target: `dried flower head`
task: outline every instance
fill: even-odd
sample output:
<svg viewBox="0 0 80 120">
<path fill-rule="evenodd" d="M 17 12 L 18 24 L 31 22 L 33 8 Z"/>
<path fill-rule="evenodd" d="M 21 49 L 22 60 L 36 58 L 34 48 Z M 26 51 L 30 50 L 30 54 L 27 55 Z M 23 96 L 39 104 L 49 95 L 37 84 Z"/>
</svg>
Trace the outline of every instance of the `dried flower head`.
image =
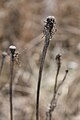
<svg viewBox="0 0 80 120">
<path fill-rule="evenodd" d="M 47 33 L 48 32 L 49 32 L 51 37 L 52 37 L 52 33 L 53 33 L 57 30 L 55 28 L 56 20 L 54 16 L 48 16 L 44 22 L 45 22 L 44 28 L 43 32 L 46 37 Z"/>
<path fill-rule="evenodd" d="M 54 16 L 48 16 L 46 19 L 47 23 L 48 22 L 56 23 L 56 20 Z"/>
<path fill-rule="evenodd" d="M 13 45 L 12 44 L 9 48 L 12 55 L 16 54 L 15 53 L 16 47 Z"/>
<path fill-rule="evenodd" d="M 3 51 L 2 54 L 3 57 L 6 57 L 7 56 L 7 52 Z"/>
</svg>

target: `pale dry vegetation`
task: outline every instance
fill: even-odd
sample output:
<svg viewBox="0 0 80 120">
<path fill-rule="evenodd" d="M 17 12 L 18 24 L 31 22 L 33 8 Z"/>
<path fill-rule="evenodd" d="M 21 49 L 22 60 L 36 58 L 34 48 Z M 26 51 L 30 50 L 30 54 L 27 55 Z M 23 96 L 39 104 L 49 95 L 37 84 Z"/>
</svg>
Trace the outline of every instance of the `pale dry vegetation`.
<svg viewBox="0 0 80 120">
<path fill-rule="evenodd" d="M 61 70 L 59 76 L 59 82 L 61 81 L 64 75 L 65 71 L 65 69 L 69 69 L 69 72 L 67 77 L 64 83 L 60 89 L 60 91 L 59 89 L 60 95 L 55 110 L 54 110 L 52 119 L 55 120 L 80 120 L 80 64 L 80 10 L 80 0 L 66 0 L 68 1 L 60 0 L 5 0 L 0 0 L 0 62 L 2 58 L 2 51 L 6 51 L 8 54 L 6 57 L 0 78 L 0 120 L 9 120 L 9 92 L 10 70 L 10 66 L 9 45 L 14 44 L 17 48 L 16 52 L 17 50 L 19 53 L 19 62 L 18 60 L 16 64 L 15 62 L 14 75 L 13 90 L 14 116 L 14 120 L 35 120 L 35 115 L 36 93 L 36 89 L 38 76 L 39 66 L 39 59 L 42 51 L 44 39 L 42 32 L 43 30 L 44 22 L 43 22 L 46 16 L 50 15 L 54 15 L 56 18 L 56 23 L 57 31 L 53 37 L 53 38 L 49 47 L 45 62 L 43 73 L 41 89 L 40 102 L 40 118 L 43 120 L 45 119 L 45 113 L 52 98 L 53 92 L 53 87 L 56 73 L 57 65 L 56 67 L 55 57 L 57 54 L 61 54 L 62 56 L 61 60 L 62 64 Z"/>
</svg>

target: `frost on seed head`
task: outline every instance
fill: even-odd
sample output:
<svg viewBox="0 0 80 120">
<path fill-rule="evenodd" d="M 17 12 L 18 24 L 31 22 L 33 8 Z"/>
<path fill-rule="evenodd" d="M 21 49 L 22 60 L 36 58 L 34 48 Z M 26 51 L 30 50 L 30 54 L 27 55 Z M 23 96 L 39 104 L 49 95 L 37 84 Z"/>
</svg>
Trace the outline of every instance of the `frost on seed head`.
<svg viewBox="0 0 80 120">
<path fill-rule="evenodd" d="M 16 54 L 15 53 L 16 47 L 13 45 L 12 44 L 9 48 L 12 55 Z"/>
<path fill-rule="evenodd" d="M 55 17 L 53 16 L 48 16 L 47 18 L 51 19 L 55 19 Z"/>
<path fill-rule="evenodd" d="M 12 45 L 8 48 L 11 50 L 16 50 L 16 47 L 13 45 Z"/>
</svg>

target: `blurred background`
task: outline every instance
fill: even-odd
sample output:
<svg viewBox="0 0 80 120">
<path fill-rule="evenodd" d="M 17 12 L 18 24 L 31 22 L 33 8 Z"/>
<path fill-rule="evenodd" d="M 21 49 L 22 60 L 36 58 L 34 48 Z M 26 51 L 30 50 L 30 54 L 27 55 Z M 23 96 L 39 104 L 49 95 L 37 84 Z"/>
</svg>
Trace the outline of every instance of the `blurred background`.
<svg viewBox="0 0 80 120">
<path fill-rule="evenodd" d="M 10 57 L 9 46 L 13 44 L 17 47 L 16 51 L 18 55 L 15 59 L 14 77 L 13 86 L 14 120 L 35 120 L 35 112 L 36 96 L 36 92 L 38 77 L 39 66 L 40 58 L 44 43 L 43 31 L 44 25 L 44 20 L 45 20 L 47 16 L 51 16 L 51 15 L 55 16 L 56 20 L 56 25 L 57 31 L 53 37 L 48 50 L 46 58 L 44 67 L 41 87 L 40 102 L 40 119 L 45 120 L 46 114 L 46 112 L 48 109 L 49 104 L 52 98 L 57 67 L 55 59 L 56 55 L 59 54 L 61 55 L 61 68 L 58 80 L 59 83 L 63 78 L 65 73 L 65 69 L 69 69 L 69 72 L 67 77 L 64 83 L 60 89 L 59 91 L 60 93 L 55 110 L 53 113 L 53 120 L 80 120 L 80 88 L 79 90 L 80 84 L 80 29 L 80 0 L 24 0 L 0 0 L 0 61 L 2 66 L 3 55 L 3 51 L 4 51 L 8 54 L 5 58 L 3 68 L 0 72 L 0 120 L 9 120 L 9 93 L 10 71 Z"/>
</svg>

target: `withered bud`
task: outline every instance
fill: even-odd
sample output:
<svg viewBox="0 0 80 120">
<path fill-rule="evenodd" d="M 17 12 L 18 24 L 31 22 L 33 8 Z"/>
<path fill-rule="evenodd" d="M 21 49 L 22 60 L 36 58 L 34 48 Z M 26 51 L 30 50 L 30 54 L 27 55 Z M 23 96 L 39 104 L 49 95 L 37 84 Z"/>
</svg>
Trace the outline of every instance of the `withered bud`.
<svg viewBox="0 0 80 120">
<path fill-rule="evenodd" d="M 66 73 L 68 73 L 68 70 L 66 70 Z"/>
<path fill-rule="evenodd" d="M 58 65 L 62 64 L 61 63 L 61 55 L 60 54 L 56 55 L 56 58 L 55 58 L 57 62 Z"/>
<path fill-rule="evenodd" d="M 12 55 L 16 54 L 15 53 L 16 47 L 13 45 L 12 44 L 9 48 Z"/>
<path fill-rule="evenodd" d="M 60 60 L 61 56 L 59 53 L 57 56 L 56 54 L 56 60 Z"/>
<path fill-rule="evenodd" d="M 44 34 L 46 34 L 47 29 L 52 36 L 52 29 L 55 29 L 56 20 L 54 16 L 48 16 L 44 22 L 45 22 L 44 30 Z"/>
<path fill-rule="evenodd" d="M 52 23 L 56 23 L 56 20 L 54 16 L 49 16 L 46 18 L 46 22 L 49 22 L 47 23 L 51 22 Z"/>
<path fill-rule="evenodd" d="M 3 58 L 7 56 L 7 52 L 3 51 L 2 54 L 2 56 Z"/>
</svg>

